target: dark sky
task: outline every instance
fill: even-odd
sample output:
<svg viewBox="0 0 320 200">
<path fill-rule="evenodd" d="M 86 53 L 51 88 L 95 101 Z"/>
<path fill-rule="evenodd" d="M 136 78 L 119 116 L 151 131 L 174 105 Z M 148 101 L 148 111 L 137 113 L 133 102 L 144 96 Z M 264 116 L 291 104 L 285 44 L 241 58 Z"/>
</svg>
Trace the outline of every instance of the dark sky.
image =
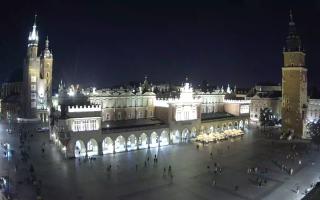
<svg viewBox="0 0 320 200">
<path fill-rule="evenodd" d="M 1 69 L 0 80 L 5 81 L 14 69 L 21 67 L 26 53 L 27 37 L 32 27 L 35 11 L 38 16 L 37 22 L 40 36 L 40 45 L 43 49 L 45 36 L 48 35 L 54 56 L 54 80 L 55 86 L 61 79 L 69 83 L 77 83 L 99 87 L 119 84 L 133 80 L 143 80 L 144 75 L 148 75 L 153 82 L 162 81 L 181 82 L 187 74 L 194 83 L 206 80 L 215 85 L 230 84 L 240 87 L 248 87 L 258 82 L 264 81 L 281 82 L 282 50 L 288 29 L 289 10 L 292 9 L 297 27 L 306 51 L 310 85 L 320 85 L 319 73 L 320 43 L 320 1 L 260 0 L 225 1 L 214 0 L 212 4 L 205 1 L 176 1 L 147 1 L 150 3 L 139 1 L 72 1 L 66 2 L 65 0 L 31 1 L 23 1 L 10 1 L 2 2 L 0 13 L 0 65 Z"/>
</svg>

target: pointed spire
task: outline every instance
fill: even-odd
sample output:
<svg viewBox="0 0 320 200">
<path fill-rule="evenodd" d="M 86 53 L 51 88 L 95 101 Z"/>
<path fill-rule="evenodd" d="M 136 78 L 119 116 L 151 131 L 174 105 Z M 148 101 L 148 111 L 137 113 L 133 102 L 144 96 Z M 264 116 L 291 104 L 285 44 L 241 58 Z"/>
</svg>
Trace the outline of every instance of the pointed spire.
<svg viewBox="0 0 320 200">
<path fill-rule="evenodd" d="M 295 22 L 293 20 L 293 14 L 291 9 L 290 8 L 289 15 L 289 34 L 296 34 Z"/>
<path fill-rule="evenodd" d="M 289 15 L 289 33 L 286 39 L 286 45 L 284 49 L 284 51 L 302 51 L 302 47 L 300 38 L 298 34 L 297 33 L 295 23 L 293 20 L 293 15 L 292 10 L 290 10 Z"/>
<path fill-rule="evenodd" d="M 45 42 L 45 44 L 44 57 L 47 58 L 52 57 L 52 53 L 49 49 L 49 44 L 48 35 Z"/>
<path fill-rule="evenodd" d="M 38 32 L 37 30 L 36 21 L 37 15 L 35 15 L 34 22 L 32 30 L 33 31 L 29 33 L 29 38 L 28 36 L 29 44 L 30 45 L 38 45 L 38 38 L 39 40 L 38 36 Z"/>
<path fill-rule="evenodd" d="M 229 93 L 230 95 L 231 91 L 229 84 L 227 84 L 227 93 Z"/>
<path fill-rule="evenodd" d="M 289 16 L 290 18 L 289 25 L 294 25 L 293 16 L 291 8 L 290 11 Z"/>
<path fill-rule="evenodd" d="M 32 26 L 36 26 L 36 24 L 37 14 L 35 14 L 34 19 L 34 25 Z"/>
<path fill-rule="evenodd" d="M 45 48 L 48 49 L 49 49 L 49 43 L 48 36 L 47 36 L 45 44 Z"/>
</svg>

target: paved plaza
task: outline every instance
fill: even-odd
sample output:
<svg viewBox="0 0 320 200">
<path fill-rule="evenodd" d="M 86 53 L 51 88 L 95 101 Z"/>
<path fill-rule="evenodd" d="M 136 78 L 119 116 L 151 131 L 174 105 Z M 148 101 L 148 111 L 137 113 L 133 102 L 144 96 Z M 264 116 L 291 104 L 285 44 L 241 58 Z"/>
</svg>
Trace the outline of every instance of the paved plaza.
<svg viewBox="0 0 320 200">
<path fill-rule="evenodd" d="M 18 137 L 16 133 L 8 134 L 4 131 L 1 132 L 1 143 L 10 142 L 15 152 L 11 159 L 1 156 L 0 175 L 6 177 L 9 173 L 12 183 L 11 191 L 17 199 L 35 199 L 36 186 L 28 181 L 30 175 L 29 168 L 31 163 L 34 167 L 34 172 L 36 179 L 36 185 L 41 185 L 40 190 L 42 197 L 47 200 L 52 199 L 84 200 L 105 199 L 128 199 L 132 200 L 147 199 L 264 199 L 301 199 L 303 191 L 319 179 L 320 174 L 319 167 L 320 160 L 317 151 L 313 150 L 305 151 L 308 145 L 302 142 L 296 143 L 295 152 L 300 153 L 293 159 L 286 159 L 290 151 L 293 156 L 292 146 L 286 141 L 274 140 L 267 138 L 256 128 L 251 128 L 243 138 L 202 145 L 197 148 L 195 143 L 173 145 L 157 148 L 99 156 L 94 160 L 80 159 L 65 159 L 53 143 L 49 143 L 48 133 L 34 133 L 33 137 L 28 137 L 30 147 L 29 152 L 30 157 L 27 162 L 21 161 L 19 153 Z M 291 176 L 280 167 L 283 162 L 288 169 L 293 168 L 294 170 Z M 215 173 L 215 163 L 222 168 L 221 172 Z M 259 171 L 248 174 L 248 168 L 255 168 Z M 169 164 L 172 168 L 172 178 L 168 172 Z M 158 163 L 154 164 L 154 155 L 157 155 Z M 258 179 L 263 181 L 260 187 Z M 41 151 L 44 142 L 44 153 Z M 295 192 L 299 185 L 299 193 Z M 111 164 L 111 170 L 106 169 Z"/>
</svg>

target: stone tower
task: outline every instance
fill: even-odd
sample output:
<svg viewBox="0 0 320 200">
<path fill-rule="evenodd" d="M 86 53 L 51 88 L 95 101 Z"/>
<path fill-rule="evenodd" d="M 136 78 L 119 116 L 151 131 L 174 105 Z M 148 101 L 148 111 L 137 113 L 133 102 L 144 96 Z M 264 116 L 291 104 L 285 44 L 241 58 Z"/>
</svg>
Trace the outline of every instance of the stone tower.
<svg viewBox="0 0 320 200">
<path fill-rule="evenodd" d="M 23 80 L 23 98 L 25 117 L 30 118 L 39 118 L 43 122 L 48 122 L 48 109 L 51 105 L 52 83 L 52 69 L 53 57 L 51 52 L 49 49 L 49 41 L 47 38 L 45 45 L 45 49 L 39 57 L 38 54 L 38 47 L 39 39 L 37 27 L 35 20 L 32 30 L 29 34 L 28 41 L 27 51 L 27 55 L 25 61 Z"/>
<path fill-rule="evenodd" d="M 305 65 L 305 54 L 302 47 L 300 38 L 296 31 L 295 25 L 291 11 L 290 12 L 289 33 L 286 39 L 286 44 L 283 51 L 284 65 L 282 68 L 282 127 L 283 133 L 287 134 L 290 133 L 299 138 L 301 138 L 303 133 L 303 124 L 305 116 L 307 105 L 307 69 Z"/>
<path fill-rule="evenodd" d="M 23 100 L 24 104 L 25 116 L 29 118 L 36 118 L 37 116 L 37 82 L 40 78 L 40 59 L 38 56 L 38 44 L 39 40 L 37 28 L 36 23 L 36 19 L 35 21 L 32 30 L 29 34 L 28 41 L 27 51 L 27 55 L 25 61 L 24 74 L 23 78 L 24 84 L 24 91 Z"/>
<path fill-rule="evenodd" d="M 45 43 L 45 49 L 43 53 L 43 55 L 41 59 L 41 75 L 40 73 L 41 78 L 45 80 L 45 86 L 46 86 L 45 90 L 47 101 L 47 105 L 51 107 L 52 99 L 52 72 L 53 56 L 50 50 L 49 49 L 49 43 L 48 36 Z"/>
</svg>

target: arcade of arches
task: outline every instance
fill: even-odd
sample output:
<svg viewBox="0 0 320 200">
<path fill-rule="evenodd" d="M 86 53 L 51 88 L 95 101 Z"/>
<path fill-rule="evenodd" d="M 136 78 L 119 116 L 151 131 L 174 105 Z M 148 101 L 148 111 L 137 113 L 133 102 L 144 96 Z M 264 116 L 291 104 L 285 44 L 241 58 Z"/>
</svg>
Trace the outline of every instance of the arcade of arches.
<svg viewBox="0 0 320 200">
<path fill-rule="evenodd" d="M 189 142 L 197 136 L 197 134 L 209 134 L 215 132 L 222 132 L 226 130 L 239 129 L 243 129 L 248 126 L 248 120 L 241 120 L 239 121 L 234 121 L 219 123 L 203 123 L 197 133 L 196 127 L 190 128 L 192 129 L 185 128 L 181 130 L 174 130 L 169 133 L 167 130 L 164 130 L 160 133 L 155 132 L 147 133 L 142 132 L 141 134 L 131 134 L 126 137 L 123 135 L 119 135 L 115 138 L 107 136 L 100 142 L 92 138 L 86 142 L 82 140 L 77 140 L 74 144 L 74 157 L 89 156 L 93 156 L 101 154 L 107 154 L 119 152 L 131 151 L 135 150 L 165 146 L 170 144 L 187 143 Z"/>
</svg>

